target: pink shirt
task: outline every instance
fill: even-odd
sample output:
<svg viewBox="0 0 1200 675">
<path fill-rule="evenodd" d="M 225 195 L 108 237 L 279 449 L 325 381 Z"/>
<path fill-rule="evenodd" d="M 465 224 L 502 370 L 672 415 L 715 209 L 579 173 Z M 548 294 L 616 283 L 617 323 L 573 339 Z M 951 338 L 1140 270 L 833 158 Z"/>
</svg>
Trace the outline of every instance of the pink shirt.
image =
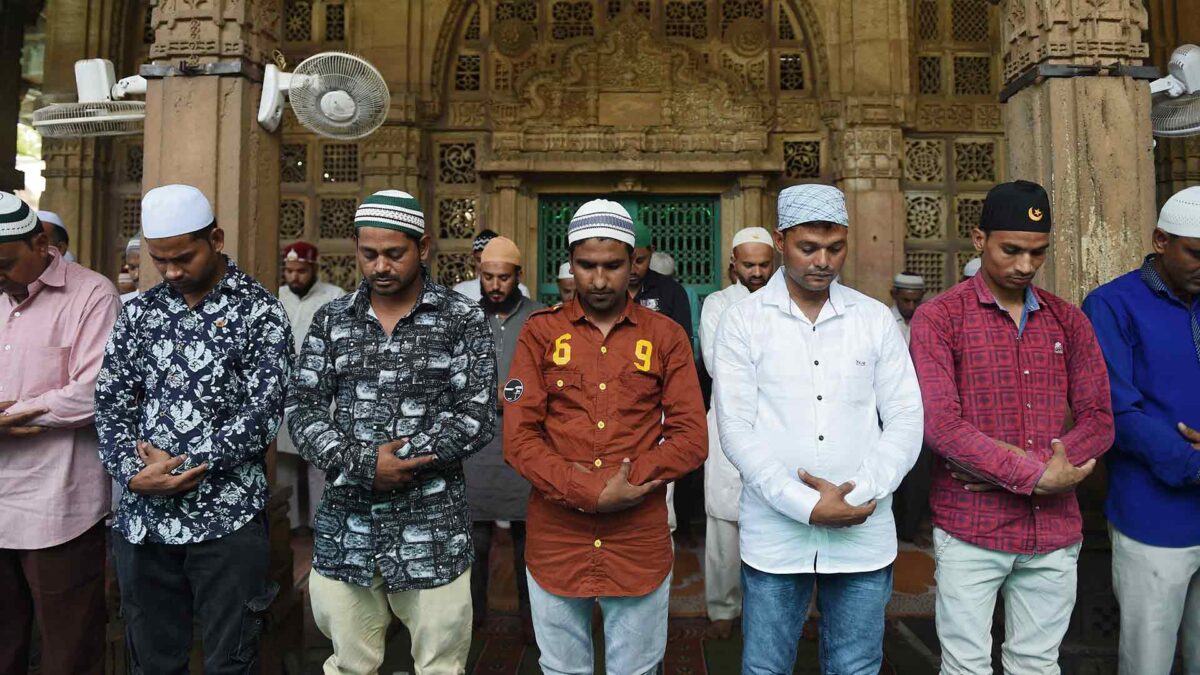
<svg viewBox="0 0 1200 675">
<path fill-rule="evenodd" d="M 95 384 L 108 337 L 121 305 L 114 285 L 104 277 L 77 264 L 64 261 L 53 248 L 51 264 L 29 288 L 30 296 L 18 305 L 8 294 L 0 294 L 0 401 L 18 401 L 7 410 L 12 414 L 43 407 L 50 411 L 31 422 L 51 429 L 39 435 L 26 438 L 0 437 L 0 549 L 42 549 L 74 539 L 101 520 L 111 507 L 110 482 L 99 460 L 96 432 L 93 425 Z"/>
</svg>

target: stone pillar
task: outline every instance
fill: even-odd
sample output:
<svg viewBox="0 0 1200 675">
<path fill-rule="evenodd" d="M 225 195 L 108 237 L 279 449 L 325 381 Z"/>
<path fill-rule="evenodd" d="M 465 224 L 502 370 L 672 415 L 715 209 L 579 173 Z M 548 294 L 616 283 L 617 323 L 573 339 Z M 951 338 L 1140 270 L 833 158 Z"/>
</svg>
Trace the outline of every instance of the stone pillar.
<svg viewBox="0 0 1200 675">
<path fill-rule="evenodd" d="M 246 271 L 274 290 L 279 276 L 278 225 L 279 177 L 279 135 L 263 130 L 255 120 L 261 92 L 261 67 L 279 43 L 280 0 L 220 0 L 207 3 L 164 3 L 155 9 L 156 40 L 150 51 L 154 63 L 142 69 L 149 78 L 145 132 L 143 189 L 170 183 L 188 183 L 201 189 L 213 204 L 217 222 L 226 231 L 226 252 Z M 153 266 L 144 263 L 140 282 L 144 288 L 159 281 Z"/>
<path fill-rule="evenodd" d="M 764 174 L 748 174 L 739 176 L 737 182 L 740 192 L 740 213 L 733 223 L 733 228 L 727 231 L 723 227 L 721 247 L 721 284 L 726 285 L 725 263 L 730 259 L 732 252 L 732 237 L 739 230 L 751 227 L 763 227 L 770 232 L 774 232 L 776 223 L 765 221 L 764 195 L 769 182 Z"/>
<path fill-rule="evenodd" d="M 530 228 L 522 227 L 518 215 L 518 198 L 522 181 L 520 176 L 509 174 L 501 174 L 491 180 L 492 190 L 488 211 L 490 216 L 486 223 L 497 233 L 514 241 L 522 253 L 524 263 L 522 280 L 533 293 L 539 280 L 537 258 L 537 239 L 530 236 Z"/>
<path fill-rule="evenodd" d="M 899 126 L 851 126 L 835 133 L 835 185 L 845 192 L 850 222 L 850 254 L 843 276 L 848 284 L 860 291 L 882 301 L 887 299 L 894 273 L 903 265 L 905 228 L 904 200 L 900 187 L 901 169 L 900 162 L 903 151 L 903 135 Z"/>
<path fill-rule="evenodd" d="M 831 82 L 836 103 L 823 105 L 822 117 L 832 128 L 833 183 L 845 192 L 850 219 L 850 254 L 843 276 L 850 286 L 886 302 L 894 273 L 903 265 L 905 224 L 903 195 L 900 187 L 902 154 L 904 148 L 902 128 L 912 107 L 912 84 L 909 60 L 894 55 L 910 53 L 910 3 L 891 0 L 858 0 L 837 3 L 835 39 L 831 40 L 831 48 L 839 52 Z"/>
<path fill-rule="evenodd" d="M 1137 266 L 1147 250 L 1154 219 L 1154 169 L 1149 117 L 1150 103 L 1147 83 L 1127 77 L 1087 75 L 1070 78 L 1038 79 L 1007 100 L 1008 178 L 1040 181 L 1050 192 L 1055 224 L 1052 250 L 1041 282 L 1048 290 L 1079 303 L 1089 290 Z M 1089 66 L 1119 64 L 1139 65 L 1148 52 L 1141 33 L 1147 28 L 1147 12 L 1141 2 L 1099 3 L 1081 0 L 1047 3 L 1036 0 L 1006 0 L 1003 5 L 1005 79 L 1010 83 L 1040 65 Z"/>
</svg>

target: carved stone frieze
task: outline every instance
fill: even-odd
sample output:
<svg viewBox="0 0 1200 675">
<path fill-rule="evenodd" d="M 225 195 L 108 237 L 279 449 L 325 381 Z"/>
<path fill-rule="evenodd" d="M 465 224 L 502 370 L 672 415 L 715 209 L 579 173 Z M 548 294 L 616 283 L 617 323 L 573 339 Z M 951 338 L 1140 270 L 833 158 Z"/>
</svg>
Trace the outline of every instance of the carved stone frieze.
<svg viewBox="0 0 1200 675">
<path fill-rule="evenodd" d="M 919 101 L 917 105 L 916 122 L 916 129 L 923 132 L 944 131 L 960 131 L 975 132 L 1003 130 L 1002 106 L 997 103 L 960 103 Z"/>
<path fill-rule="evenodd" d="M 1089 65 L 1119 63 L 1138 63 L 1150 55 L 1142 33 L 1148 29 L 1148 15 L 1145 5 L 1138 0 L 1006 0 L 1004 11 L 1004 80 L 1010 81 L 1032 66 L 1042 63 Z"/>
<path fill-rule="evenodd" d="M 875 127 L 855 126 L 835 133 L 835 143 L 838 150 L 835 154 L 835 172 L 840 179 L 855 178 L 899 178 L 901 174 L 900 159 L 903 153 L 904 143 L 902 130 L 896 127 Z"/>
<path fill-rule="evenodd" d="M 282 18 L 280 0 L 160 0 L 153 14 L 155 40 L 150 49 L 150 58 L 156 60 L 184 58 L 194 63 L 209 63 L 229 58 L 245 58 L 260 63 L 266 61 L 279 44 Z"/>
<path fill-rule="evenodd" d="M 42 155 L 46 165 L 42 172 L 43 177 L 48 179 L 61 178 L 88 178 L 96 176 L 98 164 L 95 160 L 96 148 L 96 139 L 76 138 L 54 139 L 48 138 L 43 140 Z"/>
</svg>

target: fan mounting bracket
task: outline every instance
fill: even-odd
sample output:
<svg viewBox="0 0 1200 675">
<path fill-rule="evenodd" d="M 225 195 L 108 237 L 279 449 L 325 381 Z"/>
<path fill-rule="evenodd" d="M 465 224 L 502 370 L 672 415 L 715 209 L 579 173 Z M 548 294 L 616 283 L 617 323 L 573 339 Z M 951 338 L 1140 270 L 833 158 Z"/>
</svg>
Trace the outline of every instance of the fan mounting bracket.
<svg viewBox="0 0 1200 675">
<path fill-rule="evenodd" d="M 1037 82 L 1047 79 L 1101 76 L 1128 77 L 1138 80 L 1155 80 L 1161 77 L 1160 71 L 1155 66 L 1132 66 L 1115 63 L 1108 65 L 1084 65 L 1048 64 L 1042 63 L 1028 68 L 1017 77 L 1003 87 L 999 95 L 999 102 L 1005 103 L 1016 94 Z"/>
<path fill-rule="evenodd" d="M 259 64 L 240 59 L 230 61 L 193 65 L 182 62 L 175 65 L 159 64 L 145 64 L 140 67 L 139 74 L 148 80 L 172 77 L 214 76 L 242 76 L 256 82 L 263 82 L 263 67 Z"/>
</svg>

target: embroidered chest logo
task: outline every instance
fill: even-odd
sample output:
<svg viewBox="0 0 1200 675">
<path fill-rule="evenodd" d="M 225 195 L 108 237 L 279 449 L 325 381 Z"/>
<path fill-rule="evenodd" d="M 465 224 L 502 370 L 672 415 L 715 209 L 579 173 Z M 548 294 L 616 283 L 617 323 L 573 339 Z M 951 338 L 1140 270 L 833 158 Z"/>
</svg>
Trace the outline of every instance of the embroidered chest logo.
<svg viewBox="0 0 1200 675">
<path fill-rule="evenodd" d="M 214 323 L 215 327 L 219 329 L 224 328 L 227 324 L 227 320 L 223 317 L 215 320 Z"/>
<path fill-rule="evenodd" d="M 503 391 L 504 400 L 510 403 L 518 402 L 523 394 L 524 386 L 521 380 L 515 378 L 509 380 L 505 385 Z"/>
<path fill-rule="evenodd" d="M 859 360 L 856 360 L 855 362 L 857 366 L 862 367 L 866 367 L 867 363 L 867 362 Z"/>
<path fill-rule="evenodd" d="M 644 298 L 638 302 L 639 304 L 646 308 L 656 312 L 660 312 L 660 303 L 659 299 L 655 298 Z"/>
<path fill-rule="evenodd" d="M 1061 342 L 1054 342 L 1054 353 L 1057 355 L 1064 355 L 1064 348 Z"/>
</svg>

